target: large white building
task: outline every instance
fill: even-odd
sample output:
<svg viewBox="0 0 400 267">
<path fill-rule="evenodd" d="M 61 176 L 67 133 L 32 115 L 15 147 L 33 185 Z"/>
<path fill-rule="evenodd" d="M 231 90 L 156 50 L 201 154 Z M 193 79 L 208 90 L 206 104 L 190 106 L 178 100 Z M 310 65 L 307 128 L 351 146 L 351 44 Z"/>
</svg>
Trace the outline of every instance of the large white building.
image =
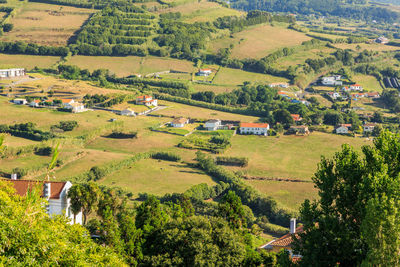
<svg viewBox="0 0 400 267">
<path fill-rule="evenodd" d="M 262 135 L 267 136 L 268 134 L 268 130 L 270 129 L 269 124 L 265 123 L 240 123 L 240 133 L 243 134 L 247 134 Z"/>
<path fill-rule="evenodd" d="M 23 68 L 14 68 L 12 69 L 0 69 L 0 79 L 6 79 L 11 78 L 22 77 L 26 75 L 25 69 Z"/>
<path fill-rule="evenodd" d="M 204 128 L 205 128 L 210 131 L 214 131 L 220 129 L 222 127 L 221 122 L 221 120 L 217 119 L 212 119 L 214 120 L 210 120 L 205 123 Z"/>
<path fill-rule="evenodd" d="M 335 75 L 333 76 L 323 77 L 321 81 L 322 84 L 328 86 L 340 86 L 344 83 L 340 80 L 341 78 L 341 76 L 339 75 Z"/>
<path fill-rule="evenodd" d="M 71 224 L 75 223 L 82 224 L 82 212 L 80 212 L 76 215 L 74 221 L 74 215 L 71 210 L 71 206 L 70 201 L 67 196 L 69 190 L 72 186 L 71 182 L 36 181 L 30 180 L 5 180 L 11 183 L 15 189 L 17 194 L 21 196 L 24 196 L 31 190 L 38 185 L 42 193 L 40 196 L 48 201 L 47 212 L 50 216 L 53 215 L 64 215 L 70 220 Z"/>
<path fill-rule="evenodd" d="M 136 104 L 138 105 L 155 106 L 155 108 L 158 104 L 158 103 L 157 99 L 153 99 L 152 96 L 147 95 L 143 95 L 136 98 Z"/>
</svg>

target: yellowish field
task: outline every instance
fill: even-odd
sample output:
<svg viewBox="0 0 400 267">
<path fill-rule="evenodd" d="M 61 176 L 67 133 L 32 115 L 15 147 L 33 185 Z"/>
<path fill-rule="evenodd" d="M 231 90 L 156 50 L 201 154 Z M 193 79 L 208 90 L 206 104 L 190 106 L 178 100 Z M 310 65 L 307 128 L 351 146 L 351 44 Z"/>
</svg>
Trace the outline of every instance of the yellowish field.
<svg viewBox="0 0 400 267">
<path fill-rule="evenodd" d="M 288 80 L 284 78 L 264 74 L 249 72 L 238 69 L 233 69 L 229 68 L 221 67 L 215 78 L 213 82 L 214 84 L 219 85 L 233 86 L 242 85 L 245 81 L 265 83 L 280 82 L 288 82 Z"/>
<path fill-rule="evenodd" d="M 80 68 L 87 69 L 91 71 L 102 68 L 107 69 L 119 76 L 127 76 L 135 74 L 141 74 L 143 75 L 155 72 L 170 70 L 175 70 L 193 73 L 194 69 L 193 63 L 188 61 L 169 58 L 151 57 L 153 56 L 143 57 L 130 56 L 126 57 L 102 57 L 80 56 L 73 56 L 67 63 L 67 64 L 79 66 Z"/>
<path fill-rule="evenodd" d="M 237 88 L 234 86 L 218 86 L 207 84 L 200 84 L 194 83 L 193 86 L 195 90 L 200 92 L 205 91 L 212 91 L 217 94 L 229 92 Z"/>
<path fill-rule="evenodd" d="M 180 116 L 184 117 L 193 118 L 215 119 L 228 120 L 233 120 L 247 122 L 254 122 L 259 119 L 256 117 L 241 115 L 218 111 L 213 110 L 199 107 L 191 106 L 183 104 L 166 101 L 160 101 L 159 100 L 160 104 L 167 105 L 168 108 L 154 112 L 153 114 L 158 114 L 170 116 L 180 117 Z"/>
<path fill-rule="evenodd" d="M 290 66 L 295 66 L 299 64 L 304 64 L 307 58 L 308 59 L 316 59 L 320 58 L 325 57 L 329 54 L 334 52 L 335 50 L 330 48 L 324 47 L 325 48 L 314 49 L 303 51 L 296 52 L 288 57 L 284 57 L 279 59 L 275 62 L 274 66 L 279 69 L 285 70 Z"/>
<path fill-rule="evenodd" d="M 275 50 L 284 47 L 289 47 L 299 45 L 304 41 L 310 40 L 311 38 L 302 33 L 293 30 L 287 29 L 287 25 L 283 26 L 272 26 L 263 24 L 263 25 L 254 26 L 238 33 L 234 34 L 234 38 L 227 37 L 215 40 L 211 43 L 211 51 L 216 52 L 221 48 L 225 48 L 232 44 L 235 46 L 232 50 L 232 57 L 243 59 L 244 58 L 261 58 L 266 56 Z"/>
<path fill-rule="evenodd" d="M 173 162 L 162 161 L 150 159 L 135 162 L 131 168 L 122 170 L 105 177 L 98 182 L 102 184 L 112 186 L 119 186 L 134 193 L 136 197 L 140 193 L 148 193 L 158 195 L 162 195 L 175 192 L 182 193 L 194 185 L 202 183 L 206 183 L 212 185 L 216 183 L 211 178 L 200 171 L 186 166 L 185 164 Z"/>
<path fill-rule="evenodd" d="M 246 183 L 250 184 L 259 191 L 269 196 L 271 196 L 276 200 L 282 205 L 290 209 L 297 210 L 306 198 L 312 200 L 318 198 L 317 190 L 314 188 L 314 184 L 310 182 L 309 183 L 301 182 L 270 181 L 266 180 L 246 180 Z"/>
<path fill-rule="evenodd" d="M 228 16 L 237 16 L 244 15 L 244 13 L 230 8 L 226 8 L 215 2 L 200 1 L 202 2 L 196 2 L 179 5 L 175 7 L 160 10 L 159 13 L 180 12 L 183 16 L 183 20 L 189 23 L 200 22 L 213 21 L 219 17 Z"/>
<path fill-rule="evenodd" d="M 60 57 L 50 56 L 42 56 L 20 55 L 16 55 L 0 54 L 0 68 L 20 67 L 25 68 L 28 70 L 32 69 L 36 66 L 41 68 L 45 68 L 50 67 L 55 64 L 59 59 L 60 61 Z"/>
<path fill-rule="evenodd" d="M 224 155 L 231 156 L 244 156 L 249 158 L 249 165 L 245 168 L 231 168 L 237 170 L 241 170 L 251 176 L 287 178 L 295 178 L 309 180 L 316 171 L 321 155 L 330 157 L 335 152 L 339 150 L 341 145 L 346 143 L 352 145 L 358 149 L 363 145 L 367 145 L 372 142 L 362 138 L 353 138 L 317 132 L 313 132 L 311 135 L 302 137 L 299 136 L 287 135 L 276 137 L 267 137 L 236 135 L 231 139 L 232 145 Z"/>
<path fill-rule="evenodd" d="M 400 50 L 400 48 L 399 47 L 386 45 L 374 43 L 367 44 L 365 43 L 361 43 L 359 44 L 334 44 L 335 47 L 342 49 L 350 49 L 356 51 L 360 50 L 361 51 L 367 49 L 365 50 L 380 51 L 396 51 Z M 362 47 L 359 49 L 357 49 L 357 46 Z"/>
<path fill-rule="evenodd" d="M 52 45 L 57 46 L 66 45 L 68 40 L 82 25 L 95 10 L 85 9 L 47 4 L 28 2 L 19 11 L 16 16 L 9 21 L 14 25 L 14 29 L 10 32 L 5 34 L 1 39 L 4 41 L 24 41 L 47 45 Z"/>
</svg>

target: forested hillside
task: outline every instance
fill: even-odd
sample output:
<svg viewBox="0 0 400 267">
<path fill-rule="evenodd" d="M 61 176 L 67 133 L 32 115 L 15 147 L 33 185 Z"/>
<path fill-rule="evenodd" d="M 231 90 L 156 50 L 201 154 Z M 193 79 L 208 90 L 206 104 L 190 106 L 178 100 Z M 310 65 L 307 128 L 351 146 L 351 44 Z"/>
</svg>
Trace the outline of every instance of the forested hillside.
<svg viewBox="0 0 400 267">
<path fill-rule="evenodd" d="M 385 8 L 367 5 L 367 1 L 363 0 L 358 1 L 350 0 L 343 1 L 341 0 L 328 0 L 324 1 L 314 0 L 307 1 L 303 0 L 285 0 L 281 1 L 273 0 L 234 0 L 231 5 L 232 7 L 248 11 L 258 9 L 273 12 L 288 12 L 305 15 L 316 14 L 324 15 L 325 16 L 330 15 L 361 20 L 374 20 L 388 22 L 393 22 L 399 19 L 399 15 L 397 13 Z"/>
</svg>

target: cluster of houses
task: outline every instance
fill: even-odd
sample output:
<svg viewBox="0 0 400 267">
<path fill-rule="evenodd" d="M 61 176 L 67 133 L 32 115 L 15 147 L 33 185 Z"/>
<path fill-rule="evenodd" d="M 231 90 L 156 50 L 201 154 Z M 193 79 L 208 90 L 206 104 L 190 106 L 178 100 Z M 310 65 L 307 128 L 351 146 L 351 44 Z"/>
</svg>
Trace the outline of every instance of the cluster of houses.
<svg viewBox="0 0 400 267">
<path fill-rule="evenodd" d="M 73 113 L 77 113 L 81 112 L 86 111 L 84 104 L 76 101 L 73 99 L 63 99 L 59 100 L 62 104 L 59 104 L 61 108 L 70 110 Z M 17 99 L 12 100 L 13 103 L 19 105 L 29 105 L 30 107 L 37 108 L 41 106 L 50 105 L 52 106 L 55 105 L 54 101 L 44 100 L 35 99 L 28 103 L 29 102 L 25 99 L 21 98 Z"/>
<path fill-rule="evenodd" d="M 144 105 L 148 107 L 152 107 L 153 108 L 158 106 L 158 101 L 157 99 L 153 99 L 153 97 L 149 95 L 145 95 L 141 96 L 138 96 L 135 101 L 136 105 Z M 136 114 L 134 110 L 130 108 L 126 108 L 117 112 L 119 115 L 126 116 L 136 116 Z"/>
<path fill-rule="evenodd" d="M 290 97 L 287 93 L 287 92 L 282 91 L 278 91 L 277 94 L 282 97 L 287 99 L 288 100 L 292 103 L 298 104 L 299 103 L 303 104 L 307 106 L 309 106 L 311 103 L 309 101 L 302 99 L 300 100 L 296 99 L 292 99 L 292 97 Z"/>
<path fill-rule="evenodd" d="M 380 94 L 377 92 L 368 92 L 364 93 L 356 93 L 350 94 L 350 96 L 353 100 L 357 100 L 361 98 L 370 98 L 375 99 L 380 98 Z M 329 92 L 328 91 L 327 96 L 333 100 L 341 99 L 342 100 L 347 100 L 348 98 L 347 96 L 342 94 L 339 92 Z M 345 92 L 347 92 L 346 90 Z"/>
<path fill-rule="evenodd" d="M 351 130 L 352 126 L 352 124 L 339 124 L 335 129 L 335 133 L 338 134 L 349 134 Z M 363 132 L 366 133 L 372 133 L 374 129 L 376 126 L 376 124 L 372 123 L 367 123 L 362 126 L 363 128 Z"/>
</svg>

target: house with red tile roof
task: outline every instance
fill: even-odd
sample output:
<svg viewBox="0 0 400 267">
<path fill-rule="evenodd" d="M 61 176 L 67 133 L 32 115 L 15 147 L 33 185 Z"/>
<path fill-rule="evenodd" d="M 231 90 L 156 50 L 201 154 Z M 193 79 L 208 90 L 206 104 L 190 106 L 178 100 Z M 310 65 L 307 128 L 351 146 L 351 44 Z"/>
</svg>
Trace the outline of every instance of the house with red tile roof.
<svg viewBox="0 0 400 267">
<path fill-rule="evenodd" d="M 351 91 L 363 91 L 363 87 L 361 85 L 357 84 L 352 84 L 354 85 L 350 85 L 349 88 Z"/>
<path fill-rule="evenodd" d="M 369 132 L 369 133 L 373 131 L 376 126 L 376 124 L 372 123 L 367 123 L 363 125 L 363 131 L 365 132 Z"/>
<path fill-rule="evenodd" d="M 349 132 L 349 130 L 352 126 L 352 124 L 340 124 L 339 126 L 335 128 L 336 135 L 337 134 L 348 134 Z"/>
<path fill-rule="evenodd" d="M 292 249 L 292 245 L 294 241 L 293 236 L 299 237 L 298 234 L 303 232 L 303 226 L 297 227 L 296 226 L 296 220 L 297 219 L 293 218 L 290 221 L 290 229 L 289 233 L 277 239 L 275 239 L 261 246 L 260 249 L 264 249 L 269 250 L 274 252 L 278 252 L 282 250 L 283 249 L 288 251 L 292 260 L 297 260 L 302 257 L 299 255 L 294 254 Z"/>
<path fill-rule="evenodd" d="M 247 134 L 262 135 L 266 136 L 268 135 L 268 131 L 270 128 L 268 123 L 240 123 L 240 133 L 243 134 Z"/>
<path fill-rule="evenodd" d="M 153 106 L 157 106 L 158 104 L 158 103 L 157 99 L 153 99 L 152 96 L 148 95 L 144 95 L 136 98 L 136 104 L 139 105 Z"/>
<path fill-rule="evenodd" d="M 291 116 L 295 122 L 300 122 L 302 119 L 300 115 L 298 114 L 291 114 Z"/>
<path fill-rule="evenodd" d="M 15 193 L 21 196 L 26 196 L 28 192 L 30 192 L 35 189 L 40 190 L 41 196 L 42 198 L 47 200 L 48 204 L 46 208 L 47 212 L 50 216 L 55 215 L 63 215 L 70 219 L 71 223 L 75 223 L 82 224 L 82 212 L 79 212 L 75 217 L 73 213 L 72 214 L 70 201 L 67 195 L 69 190 L 72 186 L 71 182 L 36 181 L 33 180 L 2 180 L 11 184 L 14 189 L 15 189 Z"/>
</svg>

